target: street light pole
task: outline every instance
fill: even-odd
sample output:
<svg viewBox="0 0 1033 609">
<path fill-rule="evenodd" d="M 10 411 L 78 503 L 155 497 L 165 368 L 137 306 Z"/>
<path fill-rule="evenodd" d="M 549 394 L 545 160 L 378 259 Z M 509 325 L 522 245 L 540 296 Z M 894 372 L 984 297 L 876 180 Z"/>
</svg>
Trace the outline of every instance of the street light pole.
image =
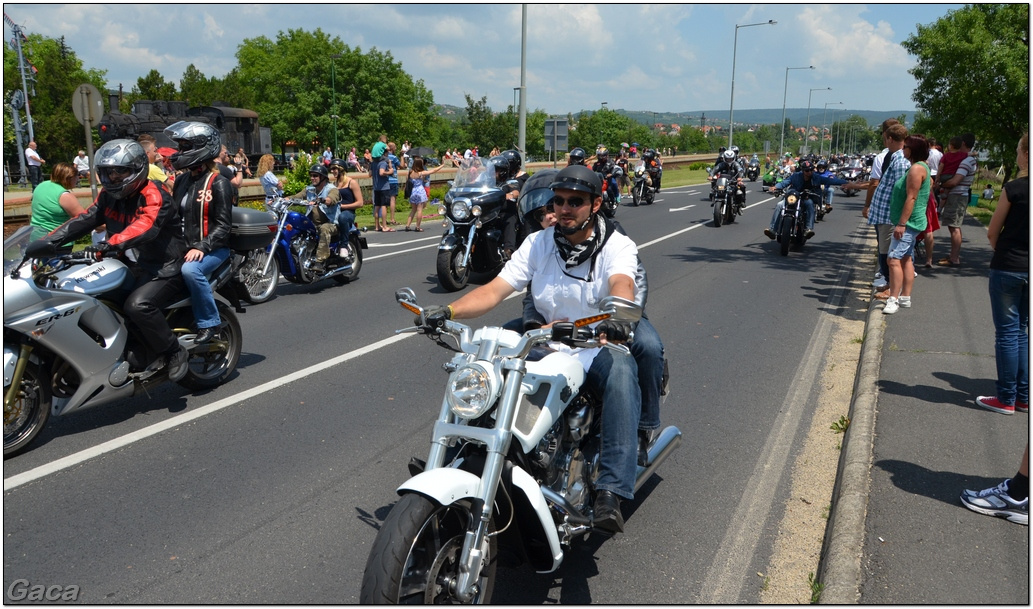
<svg viewBox="0 0 1033 609">
<path fill-rule="evenodd" d="M 337 118 L 336 96 L 335 77 L 335 59 L 341 57 L 341 53 L 331 54 L 332 93 L 332 116 L 334 120 L 334 156 L 337 157 L 338 147 Z"/>
<path fill-rule="evenodd" d="M 819 156 L 821 156 L 823 150 L 824 136 L 824 131 L 826 123 L 827 113 L 827 107 L 830 105 L 843 105 L 843 102 L 826 102 L 824 108 L 822 127 L 820 131 L 819 138 Z"/>
<path fill-rule="evenodd" d="M 741 28 L 765 25 L 773 25 L 778 22 L 774 20 L 770 20 L 766 22 L 740 25 L 736 23 L 735 28 L 735 32 L 733 46 L 733 60 L 731 82 L 731 94 L 729 116 L 729 128 L 728 143 L 727 147 L 731 148 L 733 140 L 733 134 L 734 92 L 734 86 L 737 46 L 737 37 L 738 29 Z"/>
<path fill-rule="evenodd" d="M 831 90 L 831 87 L 827 87 L 825 88 L 818 88 L 810 89 L 808 98 L 807 119 L 804 136 L 804 146 L 809 150 L 809 118 L 811 103 L 811 96 L 814 90 Z"/>
<path fill-rule="evenodd" d="M 786 108 L 788 73 L 789 70 L 809 69 L 814 69 L 813 65 L 805 67 L 787 67 L 786 69 L 784 93 L 782 119 L 780 126 L 781 137 L 780 138 L 780 144 L 778 158 L 782 159 L 785 132 Z"/>
</svg>

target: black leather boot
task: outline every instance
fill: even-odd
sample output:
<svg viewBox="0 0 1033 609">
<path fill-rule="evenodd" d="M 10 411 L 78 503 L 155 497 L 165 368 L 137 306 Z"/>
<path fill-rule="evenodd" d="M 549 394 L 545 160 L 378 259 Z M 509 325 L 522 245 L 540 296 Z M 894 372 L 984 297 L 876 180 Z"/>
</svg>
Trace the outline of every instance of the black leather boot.
<svg viewBox="0 0 1033 609">
<path fill-rule="evenodd" d="M 620 505 L 620 498 L 612 492 L 605 490 L 597 491 L 593 508 L 593 526 L 598 529 L 611 534 L 622 533 L 624 529 L 624 520 L 621 514 Z"/>
</svg>

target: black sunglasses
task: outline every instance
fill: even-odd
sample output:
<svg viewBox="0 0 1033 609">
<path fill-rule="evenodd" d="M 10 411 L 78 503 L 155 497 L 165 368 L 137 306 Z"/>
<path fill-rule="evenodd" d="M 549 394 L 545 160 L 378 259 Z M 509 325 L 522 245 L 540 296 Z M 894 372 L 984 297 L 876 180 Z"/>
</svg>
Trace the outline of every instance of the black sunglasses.
<svg viewBox="0 0 1033 609">
<path fill-rule="evenodd" d="M 553 207 L 556 207 L 564 205 L 572 209 L 576 209 L 587 203 L 588 199 L 581 197 L 576 197 L 564 198 L 557 195 L 553 197 L 550 203 Z"/>
</svg>

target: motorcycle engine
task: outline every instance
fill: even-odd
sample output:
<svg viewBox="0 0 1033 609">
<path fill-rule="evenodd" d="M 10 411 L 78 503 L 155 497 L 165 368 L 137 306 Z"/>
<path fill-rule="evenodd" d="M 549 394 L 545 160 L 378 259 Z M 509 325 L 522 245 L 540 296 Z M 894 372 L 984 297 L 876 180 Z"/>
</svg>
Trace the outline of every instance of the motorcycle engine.
<svg viewBox="0 0 1033 609">
<path fill-rule="evenodd" d="M 593 427 L 593 404 L 583 396 L 579 396 L 569 406 L 563 418 L 543 437 L 533 455 L 535 464 L 539 468 L 538 477 L 543 484 L 564 497 L 579 510 L 586 510 L 590 502 L 590 482 L 594 477 L 598 467 L 598 440 L 596 431 Z"/>
</svg>

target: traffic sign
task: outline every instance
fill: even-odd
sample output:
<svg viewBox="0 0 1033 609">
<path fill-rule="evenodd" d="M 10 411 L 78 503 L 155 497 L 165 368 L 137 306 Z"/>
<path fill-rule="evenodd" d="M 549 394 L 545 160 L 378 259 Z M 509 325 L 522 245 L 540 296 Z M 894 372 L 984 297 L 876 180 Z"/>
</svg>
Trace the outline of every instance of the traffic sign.
<svg viewBox="0 0 1033 609">
<path fill-rule="evenodd" d="M 73 94 L 72 105 L 73 112 L 78 122 L 85 126 L 91 127 L 99 124 L 104 114 L 103 105 L 103 101 L 100 93 L 94 85 L 86 83 L 78 86 Z"/>
</svg>

